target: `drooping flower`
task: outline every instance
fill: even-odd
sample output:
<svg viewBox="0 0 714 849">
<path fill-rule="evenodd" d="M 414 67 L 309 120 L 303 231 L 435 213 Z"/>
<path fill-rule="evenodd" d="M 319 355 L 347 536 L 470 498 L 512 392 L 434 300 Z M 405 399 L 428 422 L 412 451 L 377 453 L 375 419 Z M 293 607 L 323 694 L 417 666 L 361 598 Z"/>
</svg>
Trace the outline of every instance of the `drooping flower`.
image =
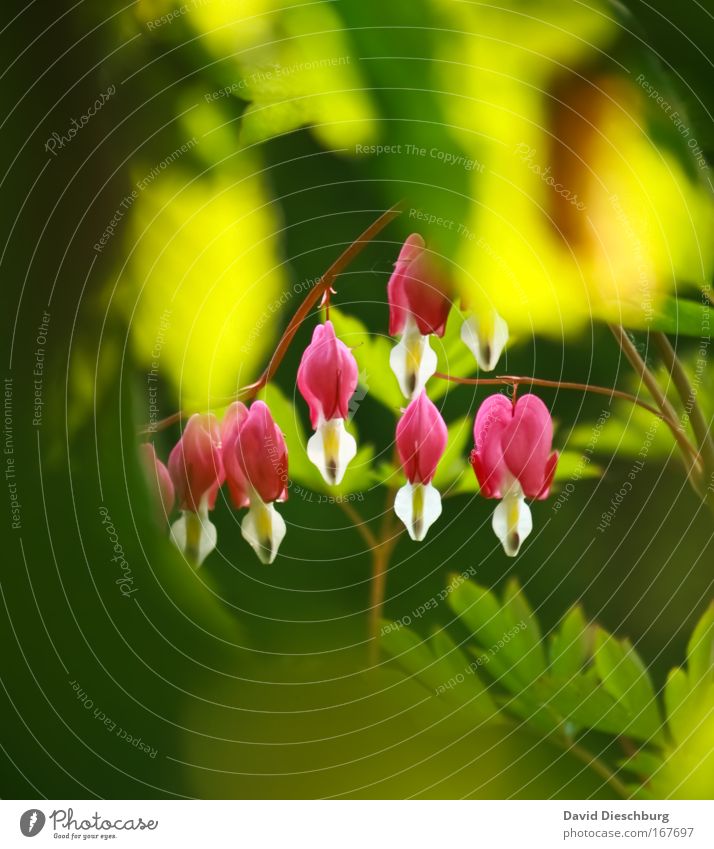
<svg viewBox="0 0 714 849">
<path fill-rule="evenodd" d="M 317 467 L 328 484 L 340 484 L 347 466 L 357 453 L 355 438 L 345 430 L 349 402 L 356 389 L 358 380 L 358 367 L 352 352 L 341 340 L 337 339 L 332 323 L 328 320 L 315 328 L 311 342 L 303 353 L 297 375 L 298 388 L 309 406 L 311 422 L 315 432 L 308 442 L 307 449 L 308 457 Z"/>
<path fill-rule="evenodd" d="M 275 423 L 267 405 L 261 401 L 255 401 L 249 409 L 237 402 L 229 407 L 224 422 L 224 452 L 226 473 L 232 500 L 237 507 L 249 506 L 249 510 L 241 525 L 241 533 L 263 563 L 273 563 L 286 532 L 285 521 L 274 508 L 274 502 L 287 500 L 288 463 L 287 448 L 283 434 Z"/>
<path fill-rule="evenodd" d="M 480 485 L 482 494 L 488 498 L 501 499 L 493 514 L 492 527 L 502 544 L 507 555 L 516 556 L 524 539 L 532 531 L 532 516 L 525 498 L 544 499 L 548 496 L 558 461 L 558 454 L 552 450 L 553 425 L 547 406 L 534 394 L 522 395 L 514 405 L 505 395 L 495 394 L 484 400 L 477 413 L 474 426 L 475 447 L 471 455 L 471 462 Z"/>
<path fill-rule="evenodd" d="M 437 358 L 429 343 L 429 335 L 443 336 L 451 304 L 443 282 L 426 250 L 423 238 L 418 234 L 412 234 L 406 240 L 401 250 L 388 284 L 388 298 L 390 309 L 390 335 L 400 335 L 400 340 L 390 353 L 390 365 L 398 380 L 402 392 L 409 400 L 417 397 L 437 367 Z"/>
<path fill-rule="evenodd" d="M 215 547 L 217 539 L 216 527 L 209 521 L 208 512 L 214 507 L 217 494 L 225 475 L 222 459 L 220 429 L 214 414 L 194 414 L 189 419 L 181 437 L 170 453 L 168 468 L 175 490 L 178 505 L 183 515 L 172 525 L 171 535 L 174 542 L 198 567 Z"/>
<path fill-rule="evenodd" d="M 174 486 L 167 467 L 157 456 L 153 444 L 147 442 L 140 445 L 140 454 L 149 488 L 157 504 L 161 510 L 161 515 L 167 517 L 172 511 L 175 500 Z"/>
<path fill-rule="evenodd" d="M 408 482 L 397 493 L 395 500 L 395 512 L 405 525 L 411 538 L 416 541 L 423 540 L 429 528 L 439 516 L 442 511 L 440 493 L 431 483 L 447 444 L 447 427 L 439 411 L 427 396 L 426 391 L 422 390 L 420 395 L 410 403 L 397 424 L 396 433 L 396 447 Z"/>
<path fill-rule="evenodd" d="M 509 335 L 508 324 L 493 307 L 487 307 L 477 312 L 473 312 L 462 323 L 460 334 L 462 340 L 472 352 L 480 369 L 484 371 L 491 371 L 495 368 L 508 341 Z"/>
</svg>

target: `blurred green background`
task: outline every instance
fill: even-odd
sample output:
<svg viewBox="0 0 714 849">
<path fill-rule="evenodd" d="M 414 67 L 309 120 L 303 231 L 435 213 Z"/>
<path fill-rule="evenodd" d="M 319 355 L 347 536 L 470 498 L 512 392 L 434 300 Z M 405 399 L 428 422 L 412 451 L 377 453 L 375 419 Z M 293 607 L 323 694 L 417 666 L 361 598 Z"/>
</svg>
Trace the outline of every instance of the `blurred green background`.
<svg viewBox="0 0 714 849">
<path fill-rule="evenodd" d="M 644 326 L 636 278 L 644 265 L 654 307 L 669 292 L 690 296 L 712 277 L 712 205 L 708 174 L 689 141 L 713 155 L 712 15 L 696 2 L 571 3 L 342 0 L 282 5 L 271 2 L 63 2 L 25 6 L 2 29 L 3 279 L 6 356 L 5 457 L 13 458 L 22 527 L 4 521 L 1 629 L 2 797 L 563 797 L 610 796 L 600 777 L 526 728 L 486 729 L 451 714 L 390 663 L 370 669 L 367 657 L 370 555 L 345 514 L 310 488 L 294 488 L 282 509 L 289 531 L 275 565 L 262 568 L 240 535 L 238 517 L 221 497 L 214 515 L 220 546 L 196 574 L 171 547 L 156 519 L 137 458 L 137 429 L 150 419 L 148 376 L 155 367 L 159 414 L 219 408 L 261 371 L 300 294 L 382 210 L 404 197 L 405 213 L 368 246 L 339 282 L 335 304 L 379 335 L 387 334 L 386 282 L 403 237 L 419 229 L 442 257 L 465 305 L 496 304 L 517 334 L 500 372 L 632 387 L 629 370 L 602 319 L 625 316 L 632 327 Z M 535 532 L 516 560 L 505 558 L 490 529 L 491 504 L 468 492 L 448 499 L 440 522 L 420 547 L 402 537 L 389 567 L 385 613 L 399 620 L 439 594 L 451 573 L 468 571 L 482 585 L 499 588 L 516 575 L 547 632 L 576 601 L 608 630 L 633 640 L 660 688 L 670 667 L 682 663 L 687 637 L 712 596 L 712 520 L 690 490 L 665 438 L 651 456 L 605 534 L 595 529 L 632 465 L 631 456 L 600 456 L 601 480 L 583 479 L 557 512 L 553 500 L 534 506 Z M 543 390 L 558 424 L 555 445 L 584 448 L 606 398 Z M 354 425 L 379 462 L 390 458 L 395 411 L 372 395 L 369 373 Z M 512 151 L 523 142 L 589 205 L 580 216 Z M 137 590 L 124 598 L 99 507 L 108 510 Z M 297 361 L 313 329 L 303 326 L 275 381 L 292 401 Z M 443 400 L 447 420 L 472 414 L 484 392 L 461 387 Z M 383 515 L 386 490 L 369 484 L 351 504 L 370 520 Z M 443 603 L 411 625 L 422 635 L 441 624 L 464 636 Z M 641 74 L 684 118 L 687 137 L 635 79 Z M 298 397 L 277 419 L 284 430 L 308 414 Z M 157 451 L 165 460 L 179 430 L 156 435 Z M 421 226 L 414 209 L 445 218 L 455 226 Z M 41 423 L 36 423 L 38 348 L 42 348 Z M 631 233 L 607 201 L 620 196 Z M 368 145 L 402 145 L 400 153 L 368 153 Z M 464 158 L 450 165 L 431 150 Z M 46 310 L 46 338 L 37 336 Z"/>
</svg>

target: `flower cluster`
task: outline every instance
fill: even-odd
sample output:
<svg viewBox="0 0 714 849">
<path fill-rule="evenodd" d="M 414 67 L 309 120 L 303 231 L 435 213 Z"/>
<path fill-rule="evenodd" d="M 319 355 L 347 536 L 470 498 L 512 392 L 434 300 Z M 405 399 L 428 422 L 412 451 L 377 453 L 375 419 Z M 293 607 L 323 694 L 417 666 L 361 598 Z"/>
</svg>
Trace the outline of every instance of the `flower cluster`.
<svg viewBox="0 0 714 849">
<path fill-rule="evenodd" d="M 447 427 L 439 411 L 427 396 L 425 385 L 436 371 L 437 358 L 429 344 L 429 335 L 443 336 L 452 304 L 421 236 L 412 233 L 403 245 L 388 284 L 391 335 L 400 335 L 400 341 L 391 352 L 390 363 L 404 395 L 411 400 L 396 427 L 396 446 L 407 482 L 396 494 L 395 510 L 413 540 L 421 541 L 441 513 L 441 496 L 431 482 L 447 445 Z M 471 459 L 483 496 L 501 500 L 493 515 L 493 528 L 508 555 L 516 556 L 522 542 L 532 529 L 532 516 L 524 498 L 545 498 L 548 494 L 557 462 L 557 453 L 551 453 L 552 423 L 547 408 L 536 396 L 526 395 L 513 404 L 505 395 L 497 394 L 486 399 L 478 410 L 474 426 L 475 447 Z M 506 322 L 493 309 L 484 315 L 466 317 L 461 329 L 461 338 L 473 352 L 481 370 L 494 369 L 508 339 Z"/>
<path fill-rule="evenodd" d="M 220 486 L 226 482 L 234 508 L 249 508 L 241 524 L 241 532 L 263 563 L 273 563 L 286 532 L 285 521 L 275 509 L 274 502 L 287 499 L 287 449 L 283 435 L 275 423 L 267 405 L 261 401 L 255 401 L 250 408 L 239 402 L 233 403 L 226 411 L 221 425 L 213 414 L 190 416 L 179 440 L 170 453 L 167 467 L 158 459 L 152 445 L 143 446 L 149 481 L 167 517 L 176 501 L 182 516 L 171 525 L 171 539 L 191 562 L 199 566 L 216 546 L 217 532 L 208 515 L 215 505 Z"/>
<path fill-rule="evenodd" d="M 213 414 L 191 415 L 165 467 L 150 444 L 142 447 L 150 484 L 163 513 L 168 516 L 175 502 L 183 515 L 171 525 L 171 538 L 193 563 L 200 564 L 216 546 L 217 532 L 209 517 L 224 481 L 234 508 L 248 510 L 241 524 L 242 534 L 263 563 L 273 563 L 286 532 L 286 523 L 273 505 L 287 499 L 288 463 L 286 442 L 264 401 L 254 401 L 249 408 L 238 400 L 228 407 L 220 424 Z M 395 444 L 406 482 L 395 495 L 394 510 L 413 540 L 421 541 L 442 512 L 441 495 L 432 483 L 447 446 L 448 430 L 440 411 L 428 397 L 426 386 L 437 370 L 437 358 L 429 343 L 430 336 L 443 337 L 452 304 L 444 281 L 420 234 L 411 234 L 402 247 L 388 284 L 390 334 L 400 337 L 390 356 L 390 365 L 408 402 L 396 426 Z M 558 453 L 552 451 L 552 420 L 543 402 L 531 393 L 516 400 L 497 393 L 484 400 L 474 420 L 474 448 L 470 459 L 483 496 L 500 500 L 491 523 L 508 556 L 514 556 L 532 529 L 532 517 L 525 498 L 542 499 L 548 495 L 557 464 Z M 297 388 L 307 403 L 313 432 L 306 446 L 307 454 L 329 486 L 341 485 L 348 466 L 357 453 L 356 439 L 346 428 L 350 401 L 358 384 L 358 366 L 352 351 L 337 336 L 329 318 L 317 326 L 297 368 Z M 508 339 L 507 325 L 494 311 L 486 315 L 469 315 L 462 326 L 461 337 L 473 351 L 480 369 L 493 369 Z"/>
</svg>

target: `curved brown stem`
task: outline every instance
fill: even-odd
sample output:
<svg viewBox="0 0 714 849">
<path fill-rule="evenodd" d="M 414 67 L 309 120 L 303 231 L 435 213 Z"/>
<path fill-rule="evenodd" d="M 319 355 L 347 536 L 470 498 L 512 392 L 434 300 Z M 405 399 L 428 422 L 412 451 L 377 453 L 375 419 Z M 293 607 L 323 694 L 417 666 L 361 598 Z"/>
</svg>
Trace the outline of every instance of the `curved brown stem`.
<svg viewBox="0 0 714 849">
<path fill-rule="evenodd" d="M 680 449 L 685 457 L 685 466 L 690 484 L 697 493 L 701 495 L 699 483 L 697 479 L 701 468 L 701 463 L 699 454 L 689 441 L 677 418 L 676 412 L 660 386 L 654 374 L 650 371 L 623 327 L 619 325 L 610 325 L 610 329 L 624 354 L 636 372 L 651 394 L 661 411 L 661 416 L 667 423 Z M 690 463 L 686 456 L 694 452 L 694 461 Z"/>
<path fill-rule="evenodd" d="M 399 202 L 383 213 L 352 242 L 329 267 L 319 279 L 293 315 L 281 337 L 275 350 L 267 366 L 257 381 L 239 389 L 234 400 L 250 400 L 267 384 L 274 375 L 283 359 L 298 329 L 311 310 L 320 300 L 329 293 L 335 280 L 349 265 L 370 241 L 402 212 L 402 203 Z M 138 432 L 142 435 L 164 429 L 184 417 L 183 410 L 177 412 L 151 425 L 144 425 Z"/>
</svg>

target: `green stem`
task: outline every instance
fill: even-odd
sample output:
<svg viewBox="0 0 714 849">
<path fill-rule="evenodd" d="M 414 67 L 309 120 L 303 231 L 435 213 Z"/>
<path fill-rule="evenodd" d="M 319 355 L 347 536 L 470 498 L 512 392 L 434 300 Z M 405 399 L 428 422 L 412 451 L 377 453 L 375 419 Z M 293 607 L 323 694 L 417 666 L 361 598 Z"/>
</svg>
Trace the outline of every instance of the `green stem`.
<svg viewBox="0 0 714 849">
<path fill-rule="evenodd" d="M 697 439 L 705 468 L 710 474 L 714 472 L 714 444 L 712 440 L 710 426 L 706 420 L 696 398 L 696 394 L 670 340 L 664 333 L 656 332 L 652 334 L 662 357 L 662 359 L 670 374 L 674 385 L 682 401 L 685 413 L 689 416 L 693 430 Z"/>
<path fill-rule="evenodd" d="M 692 446 L 681 426 L 677 422 L 677 414 L 670 402 L 666 397 L 655 376 L 649 369 L 622 326 L 618 325 L 610 325 L 610 329 L 624 354 L 652 396 L 668 422 L 673 435 L 685 459 L 685 466 L 689 482 L 701 498 L 701 488 L 698 480 L 700 469 L 698 454 L 695 449 L 695 457 L 694 462 L 690 461 Z"/>
<path fill-rule="evenodd" d="M 314 306 L 325 296 L 328 308 L 330 290 L 335 280 L 370 242 L 392 221 L 401 214 L 401 201 L 383 213 L 352 242 L 329 267 L 320 278 L 293 315 L 279 341 L 274 353 L 260 378 L 253 383 L 240 388 L 233 399 L 249 400 L 255 397 L 260 390 L 265 387 L 277 370 L 300 326 Z M 153 424 L 144 425 L 138 432 L 142 435 L 157 432 L 179 421 L 187 415 L 181 410 Z"/>
</svg>

